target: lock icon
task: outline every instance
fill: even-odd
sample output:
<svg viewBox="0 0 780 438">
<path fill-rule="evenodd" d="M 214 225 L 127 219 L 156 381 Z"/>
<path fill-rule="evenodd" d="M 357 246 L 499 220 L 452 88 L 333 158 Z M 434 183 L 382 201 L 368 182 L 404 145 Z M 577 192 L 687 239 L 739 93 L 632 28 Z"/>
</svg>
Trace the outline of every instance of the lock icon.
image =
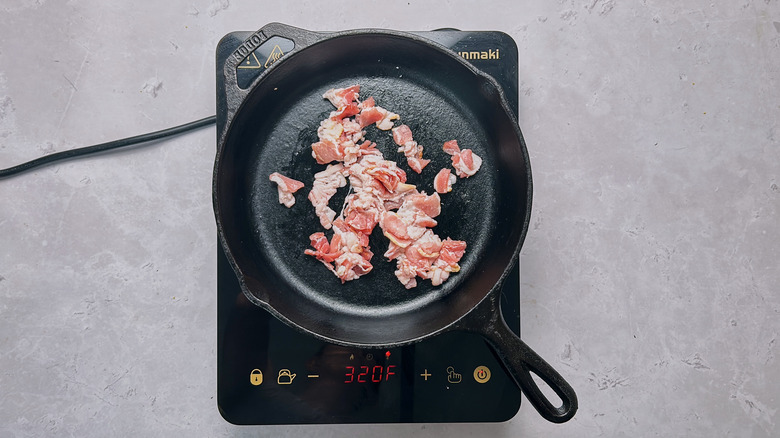
<svg viewBox="0 0 780 438">
<path fill-rule="evenodd" d="M 250 383 L 255 386 L 260 386 L 263 382 L 263 374 L 261 370 L 257 369 L 253 369 L 250 374 Z"/>
</svg>

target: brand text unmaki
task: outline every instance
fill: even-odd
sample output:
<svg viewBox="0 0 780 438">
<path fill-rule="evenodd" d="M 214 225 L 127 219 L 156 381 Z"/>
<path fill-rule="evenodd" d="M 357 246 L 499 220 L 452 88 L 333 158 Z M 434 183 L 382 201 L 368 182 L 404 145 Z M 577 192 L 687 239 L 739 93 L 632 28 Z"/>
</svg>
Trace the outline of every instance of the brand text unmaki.
<svg viewBox="0 0 780 438">
<path fill-rule="evenodd" d="M 463 51 L 457 52 L 460 56 L 467 60 L 495 60 L 500 59 L 499 49 L 494 50 L 490 49 L 486 51 Z"/>
</svg>

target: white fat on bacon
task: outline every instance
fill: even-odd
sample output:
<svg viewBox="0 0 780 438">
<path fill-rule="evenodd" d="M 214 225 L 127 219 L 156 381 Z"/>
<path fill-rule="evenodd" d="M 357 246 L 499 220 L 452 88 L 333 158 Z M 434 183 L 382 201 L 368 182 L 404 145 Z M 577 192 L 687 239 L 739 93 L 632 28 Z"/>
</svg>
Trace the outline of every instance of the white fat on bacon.
<svg viewBox="0 0 780 438">
<path fill-rule="evenodd" d="M 338 189 L 346 185 L 346 179 L 343 173 L 344 167 L 341 163 L 334 165 L 329 165 L 325 170 L 315 174 L 313 185 L 308 197 L 313 206 L 322 226 L 326 229 L 330 229 L 337 213 L 329 207 L 328 203 L 331 197 L 336 193 Z"/>
</svg>

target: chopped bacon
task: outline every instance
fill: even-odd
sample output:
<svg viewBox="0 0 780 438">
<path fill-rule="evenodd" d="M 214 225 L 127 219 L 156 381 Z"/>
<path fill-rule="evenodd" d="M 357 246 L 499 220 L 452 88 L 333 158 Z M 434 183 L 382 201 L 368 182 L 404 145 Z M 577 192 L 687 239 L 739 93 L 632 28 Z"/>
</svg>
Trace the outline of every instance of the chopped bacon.
<svg viewBox="0 0 780 438">
<path fill-rule="evenodd" d="M 373 123 L 379 122 L 384 118 L 385 114 L 376 107 L 370 107 L 362 110 L 358 116 L 357 119 L 361 127 L 365 127 Z"/>
<path fill-rule="evenodd" d="M 342 172 L 345 167 L 341 164 L 335 165 L 329 165 L 325 170 L 315 174 L 312 189 L 309 193 L 308 197 L 315 209 L 315 211 L 320 220 L 322 226 L 326 229 L 330 229 L 333 221 L 337 213 L 328 207 L 328 203 L 331 197 L 337 192 L 338 188 L 346 186 L 346 179 Z"/>
<path fill-rule="evenodd" d="M 392 134 L 394 142 L 398 145 L 401 146 L 408 142 L 413 141 L 413 136 L 411 130 L 407 125 L 404 124 L 392 129 Z"/>
<path fill-rule="evenodd" d="M 381 156 L 381 152 L 376 148 L 376 144 L 367 140 L 360 144 L 348 142 L 344 148 L 344 158 L 343 160 L 346 165 L 352 165 L 361 157 L 367 155 L 377 155 Z"/>
<path fill-rule="evenodd" d="M 441 251 L 437 261 L 446 265 L 446 269 L 443 265 L 442 267 L 449 272 L 458 272 L 460 269 L 458 263 L 463 256 L 467 245 L 465 241 L 459 241 L 448 238 L 442 242 Z"/>
<path fill-rule="evenodd" d="M 334 261 L 343 253 L 341 246 L 341 236 L 335 233 L 330 243 L 329 244 L 323 232 L 318 232 L 310 235 L 311 246 L 315 248 L 315 250 L 306 249 L 303 253 L 314 256 L 319 260 L 326 264 L 332 263 Z"/>
<path fill-rule="evenodd" d="M 381 130 L 390 130 L 393 126 L 393 121 L 399 119 L 400 116 L 381 107 L 376 105 L 372 96 L 359 104 L 360 112 L 356 117 L 356 121 L 360 124 L 361 128 L 369 125 L 373 123 Z"/>
<path fill-rule="evenodd" d="M 410 168 L 419 174 L 431 161 L 422 157 L 423 147 L 414 140 L 411 130 L 406 124 L 394 128 L 394 123 L 400 116 L 377 105 L 373 96 L 359 102 L 360 86 L 329 90 L 322 95 L 336 107 L 317 129 L 318 141 L 312 144 L 312 155 L 319 164 L 328 164 L 327 168 L 315 174 L 309 197 L 322 226 L 334 230 L 330 242 L 322 231 L 309 236 L 312 249 L 306 249 L 304 253 L 318 259 L 343 282 L 354 280 L 374 269 L 371 263 L 373 253 L 369 246 L 369 237 L 378 224 L 389 241 L 389 246 L 384 255 L 387 259 L 396 261 L 396 277 L 407 289 L 416 286 L 418 277 L 431 280 L 432 284 L 439 285 L 460 268 L 457 264 L 465 250 L 465 242 L 449 240 L 442 241 L 431 229 L 437 225 L 435 218 L 441 213 L 441 200 L 438 193 L 430 195 L 417 191 L 416 186 L 406 183 L 407 175 L 393 160 L 385 160 L 375 143 L 365 139 L 365 128 L 373 123 L 381 130 L 392 130 L 393 139 L 406 158 Z M 348 177 L 352 190 L 346 197 L 342 211 L 338 214 L 327 205 L 339 188 L 345 186 Z M 444 193 L 450 190 L 455 178 L 448 169 L 439 172 L 434 183 L 437 192 Z M 456 142 L 448 142 L 451 150 L 465 166 L 479 167 L 477 156 L 459 149 Z M 462 247 L 452 242 L 463 243 Z"/>
<path fill-rule="evenodd" d="M 345 207 L 342 215 L 346 224 L 353 230 L 365 234 L 366 236 L 370 235 L 376 225 L 379 221 L 383 205 L 382 201 L 373 196 L 369 193 L 362 191 L 357 191 L 349 195 L 345 201 Z"/>
<path fill-rule="evenodd" d="M 433 185 L 436 192 L 443 194 L 452 191 L 452 186 L 457 180 L 456 176 L 451 173 L 450 169 L 446 168 L 442 168 L 439 173 L 435 176 Z"/>
<path fill-rule="evenodd" d="M 392 121 L 399 119 L 400 117 L 399 115 L 389 111 L 386 111 L 385 115 L 384 115 L 383 119 L 375 123 L 376 127 L 381 130 L 385 131 L 389 130 L 393 128 L 394 122 Z"/>
<path fill-rule="evenodd" d="M 323 98 L 329 100 L 334 107 L 339 108 L 348 105 L 359 97 L 360 85 L 356 85 L 351 87 L 336 89 L 330 89 L 323 94 Z"/>
<path fill-rule="evenodd" d="M 466 242 L 454 240 L 447 238 L 442 243 L 439 256 L 434 262 L 430 274 L 430 278 L 434 286 L 440 285 L 449 278 L 450 273 L 460 271 L 460 267 L 458 263 L 465 253 L 466 246 Z"/>
<path fill-rule="evenodd" d="M 369 261 L 373 255 L 367 247 L 349 243 L 354 241 L 355 233 L 347 229 L 342 229 L 338 226 L 334 226 L 334 234 L 329 244 L 323 232 L 318 232 L 310 236 L 311 244 L 316 250 L 306 249 L 305 254 L 313 256 L 319 260 L 343 282 L 354 280 L 371 271 L 373 267 Z"/>
<path fill-rule="evenodd" d="M 412 210 L 410 211 L 418 210 L 423 213 L 432 218 L 437 217 L 441 212 L 441 200 L 438 194 L 427 195 L 423 192 L 408 196 L 406 199 L 404 204 L 399 211 L 404 210 Z"/>
<path fill-rule="evenodd" d="M 351 281 L 356 279 L 370 272 L 373 268 L 373 267 L 369 260 L 359 254 L 350 252 L 346 252 L 335 261 L 335 274 L 342 282 Z"/>
<path fill-rule="evenodd" d="M 371 271 L 373 267 L 370 262 L 373 254 L 368 247 L 368 235 L 354 229 L 346 222 L 340 218 L 333 221 L 333 227 L 334 233 L 330 243 L 328 243 L 324 233 L 315 233 L 310 236 L 311 244 L 316 250 L 307 249 L 303 253 L 313 256 L 325 264 L 342 282 L 354 280 Z"/>
<path fill-rule="evenodd" d="M 318 164 L 327 164 L 336 161 L 343 161 L 344 157 L 344 153 L 338 150 L 338 146 L 332 142 L 326 139 L 326 140 L 312 144 L 312 154 Z"/>
<path fill-rule="evenodd" d="M 437 286 L 447 279 L 450 272 L 456 272 L 459 268 L 457 263 L 465 252 L 465 242 L 455 241 L 447 238 L 444 242 L 430 229 L 438 224 L 433 218 L 441 213 L 440 199 L 437 193 L 430 195 L 418 192 L 406 196 L 402 206 L 395 212 L 390 211 L 383 213 L 379 223 L 384 235 L 391 241 L 384 255 L 387 259 L 396 261 L 396 277 L 407 289 L 415 287 L 417 283 L 416 277 L 431 280 L 433 285 Z"/>
<path fill-rule="evenodd" d="M 289 208 L 293 206 L 295 203 L 294 193 L 304 187 L 304 183 L 285 176 L 277 172 L 275 172 L 269 175 L 269 180 L 277 184 L 279 202 Z"/>
<path fill-rule="evenodd" d="M 465 253 L 466 243 L 462 241 L 456 241 L 449 238 L 441 241 L 431 230 L 427 230 L 421 238 L 413 244 L 405 249 L 402 255 L 397 255 L 397 265 L 396 276 L 404 285 L 408 289 L 416 286 L 415 276 L 431 280 L 434 287 L 440 285 L 449 278 L 450 273 L 459 271 L 461 267 L 457 264 Z"/>
<path fill-rule="evenodd" d="M 446 153 L 450 155 L 454 155 L 458 153 L 460 153 L 460 149 L 458 145 L 457 140 L 452 140 L 445 142 L 443 145 L 443 149 Z"/>
<path fill-rule="evenodd" d="M 410 128 L 406 125 L 400 125 L 392 129 L 393 139 L 395 143 L 399 146 L 398 151 L 403 153 L 407 158 L 407 163 L 417 174 L 421 173 L 423 168 L 431 161 L 422 158 L 423 146 L 419 145 L 413 138 Z"/>
<path fill-rule="evenodd" d="M 339 107 L 331 116 L 332 119 L 338 119 L 338 120 L 353 116 L 359 113 L 360 111 L 357 104 L 353 102 L 346 105 Z"/>
<path fill-rule="evenodd" d="M 402 194 L 408 191 L 409 185 L 405 185 L 406 179 L 406 174 L 402 169 L 398 168 L 394 161 L 385 160 L 377 150 L 377 154 L 368 154 L 364 156 L 356 163 L 349 167 L 350 182 L 353 189 L 367 191 L 383 201 L 396 199 Z"/>
<path fill-rule="evenodd" d="M 379 223 L 380 227 L 383 229 L 383 233 L 393 244 L 402 248 L 406 248 L 412 241 L 408 233 L 408 225 L 394 212 L 384 212 Z"/>
<path fill-rule="evenodd" d="M 458 177 L 465 178 L 472 176 L 478 171 L 482 163 L 482 159 L 470 149 L 465 149 L 461 150 L 458 145 L 456 140 L 451 140 L 444 143 L 443 150 L 451 156 L 452 165 L 455 170 Z"/>
</svg>

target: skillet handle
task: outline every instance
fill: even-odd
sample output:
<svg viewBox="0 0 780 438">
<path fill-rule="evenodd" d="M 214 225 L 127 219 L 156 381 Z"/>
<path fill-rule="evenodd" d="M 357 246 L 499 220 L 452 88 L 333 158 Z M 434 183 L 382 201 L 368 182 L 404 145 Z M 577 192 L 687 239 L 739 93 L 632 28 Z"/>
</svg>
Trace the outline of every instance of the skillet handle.
<svg viewBox="0 0 780 438">
<path fill-rule="evenodd" d="M 516 335 L 507 325 L 502 315 L 498 301 L 498 294 L 494 291 L 469 314 L 468 321 L 460 328 L 481 334 L 507 369 L 515 382 L 541 416 L 554 423 L 562 423 L 572 419 L 578 408 L 578 401 L 573 389 L 558 372 Z M 542 392 L 532 377 L 532 373 L 549 385 L 562 401 L 561 406 L 554 406 Z"/>
<path fill-rule="evenodd" d="M 249 89 L 243 89 L 238 85 L 237 70 L 238 66 L 259 47 L 263 45 L 267 40 L 275 36 L 279 36 L 292 41 L 294 45 L 293 52 L 312 44 L 321 38 L 320 34 L 280 23 L 269 23 L 252 34 L 227 57 L 224 64 L 223 73 L 225 80 L 225 92 L 229 119 L 234 115 L 243 99 L 249 94 Z M 263 74 L 274 66 L 275 62 L 264 70 Z M 292 52 L 289 51 L 283 55 L 287 55 Z"/>
</svg>

